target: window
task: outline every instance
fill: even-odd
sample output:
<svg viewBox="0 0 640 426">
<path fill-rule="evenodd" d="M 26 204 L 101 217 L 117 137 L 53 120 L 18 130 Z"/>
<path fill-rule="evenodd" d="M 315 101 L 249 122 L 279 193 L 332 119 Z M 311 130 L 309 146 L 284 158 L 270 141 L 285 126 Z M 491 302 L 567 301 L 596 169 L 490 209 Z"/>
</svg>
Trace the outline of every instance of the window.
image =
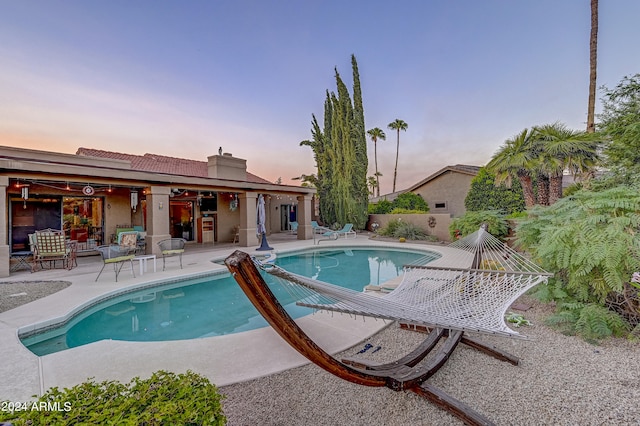
<svg viewBox="0 0 640 426">
<path fill-rule="evenodd" d="M 446 209 L 446 202 L 437 202 L 433 205 L 436 206 L 433 208 L 438 209 Z"/>
</svg>

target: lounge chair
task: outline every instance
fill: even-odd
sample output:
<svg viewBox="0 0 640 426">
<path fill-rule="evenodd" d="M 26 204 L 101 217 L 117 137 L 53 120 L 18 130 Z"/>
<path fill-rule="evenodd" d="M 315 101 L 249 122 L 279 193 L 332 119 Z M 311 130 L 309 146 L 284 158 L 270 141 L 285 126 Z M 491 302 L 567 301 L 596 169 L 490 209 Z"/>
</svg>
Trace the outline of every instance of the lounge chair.
<svg viewBox="0 0 640 426">
<path fill-rule="evenodd" d="M 248 298 L 279 335 L 301 354 L 320 367 L 342 379 L 361 385 L 411 391 L 444 409 L 468 424 L 493 424 L 487 417 L 427 382 L 448 360 L 459 342 L 503 361 L 518 365 L 518 358 L 465 333 L 470 332 L 506 337 L 522 337 L 506 325 L 504 314 L 513 301 L 537 284 L 545 283 L 551 275 L 482 229 L 477 232 L 453 243 L 448 251 L 448 257 L 440 260 L 437 266 L 406 266 L 403 282 L 395 291 L 383 296 L 373 295 L 323 282 L 289 272 L 275 265 L 262 265 L 263 270 L 276 278 L 280 284 L 286 287 L 286 293 L 302 295 L 297 304 L 321 310 L 395 320 L 405 329 L 429 332 L 424 342 L 405 356 L 393 362 L 377 363 L 359 358 L 338 360 L 319 347 L 296 323 L 282 307 L 265 281 L 249 254 L 237 250 L 225 260 L 225 264 Z"/>
<path fill-rule="evenodd" d="M 114 265 L 115 281 L 117 282 L 119 273 L 126 262 L 130 263 L 132 275 L 135 279 L 135 274 L 133 266 L 133 260 L 135 256 L 135 245 L 133 251 L 129 246 L 125 246 L 114 244 L 96 247 L 96 249 L 102 257 L 103 265 L 95 280 L 97 282 L 106 265 Z"/>
<path fill-rule="evenodd" d="M 163 272 L 165 269 L 165 258 L 172 256 L 179 256 L 180 266 L 181 270 L 183 268 L 182 263 L 182 255 L 184 251 L 186 240 L 181 238 L 173 238 L 169 239 L 165 239 L 157 243 L 161 251 L 163 262 Z"/>
<path fill-rule="evenodd" d="M 325 232 L 329 232 L 333 231 L 329 228 L 319 225 L 317 221 L 311 221 L 311 225 L 314 233 L 317 234 L 324 234 Z"/>
<path fill-rule="evenodd" d="M 357 235 L 353 228 L 353 224 L 347 223 L 342 229 L 335 231 L 328 231 L 322 234 L 324 238 L 336 240 L 341 236 L 345 236 L 345 239 L 352 235 L 354 239 Z"/>
</svg>

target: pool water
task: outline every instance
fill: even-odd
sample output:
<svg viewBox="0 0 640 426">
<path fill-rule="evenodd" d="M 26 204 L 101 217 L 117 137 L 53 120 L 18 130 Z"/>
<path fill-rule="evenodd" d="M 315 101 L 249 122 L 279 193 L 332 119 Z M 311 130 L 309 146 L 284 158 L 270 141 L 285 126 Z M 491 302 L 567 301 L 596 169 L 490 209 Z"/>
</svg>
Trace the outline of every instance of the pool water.
<svg viewBox="0 0 640 426">
<path fill-rule="evenodd" d="M 266 322 L 249 301 L 235 281 L 228 273 L 174 283 L 123 295 L 107 300 L 77 315 L 61 327 L 21 339 L 24 345 L 35 354 L 40 356 L 106 339 L 129 341 L 161 341 L 191 339 L 242 332 L 267 326 Z M 403 265 L 416 262 L 425 263 L 438 257 L 436 253 L 425 256 L 424 252 L 360 249 L 319 250 L 278 258 L 276 263 L 289 271 L 359 291 L 368 284 L 379 284 L 400 275 Z M 296 301 L 270 276 L 263 274 L 265 280 L 280 302 L 294 319 L 312 313 L 311 309 L 295 305 Z"/>
</svg>

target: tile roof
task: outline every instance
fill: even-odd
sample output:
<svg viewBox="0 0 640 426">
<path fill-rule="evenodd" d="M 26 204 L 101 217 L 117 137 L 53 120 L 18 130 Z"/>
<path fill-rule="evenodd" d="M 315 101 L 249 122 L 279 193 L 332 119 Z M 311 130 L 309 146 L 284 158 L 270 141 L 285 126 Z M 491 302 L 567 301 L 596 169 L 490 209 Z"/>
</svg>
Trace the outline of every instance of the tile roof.
<svg viewBox="0 0 640 426">
<path fill-rule="evenodd" d="M 77 151 L 75 155 L 124 160 L 130 162 L 132 170 L 195 177 L 208 177 L 208 163 L 205 161 L 201 161 L 171 157 L 147 153 L 143 155 L 135 155 L 80 147 Z M 249 172 L 247 172 L 247 182 L 254 183 L 273 183 Z"/>
</svg>

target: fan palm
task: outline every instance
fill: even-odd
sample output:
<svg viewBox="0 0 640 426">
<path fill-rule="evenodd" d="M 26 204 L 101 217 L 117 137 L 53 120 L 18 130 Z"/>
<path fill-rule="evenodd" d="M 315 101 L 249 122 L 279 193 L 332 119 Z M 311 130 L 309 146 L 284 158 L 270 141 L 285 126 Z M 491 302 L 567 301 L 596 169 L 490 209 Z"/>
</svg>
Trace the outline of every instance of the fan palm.
<svg viewBox="0 0 640 426">
<path fill-rule="evenodd" d="M 383 130 L 377 127 L 369 130 L 367 132 L 374 144 L 374 154 L 375 172 L 374 177 L 375 175 L 376 182 L 377 196 L 380 197 L 380 191 L 379 176 L 382 175 L 378 172 L 377 153 L 377 143 L 378 139 L 381 140 L 386 140 L 386 136 Z"/>
<path fill-rule="evenodd" d="M 561 123 L 556 123 L 535 127 L 535 139 L 539 145 L 540 163 L 549 176 L 550 186 L 549 203 L 552 204 L 562 197 L 562 182 L 564 171 L 567 170 L 574 175 L 587 172 L 594 168 L 598 160 L 597 153 L 598 143 L 593 136 L 583 131 L 571 130 Z"/>
<path fill-rule="evenodd" d="M 507 139 L 485 167 L 496 176 L 495 180 L 495 184 L 505 183 L 509 186 L 513 178 L 517 178 L 520 182 L 522 187 L 526 207 L 529 208 L 535 204 L 532 182 L 531 170 L 534 168 L 536 156 L 532 146 L 533 136 L 534 132 L 525 128 L 522 132 L 510 139 Z"/>
<path fill-rule="evenodd" d="M 388 128 L 397 131 L 397 143 L 396 156 L 394 172 L 393 187 L 392 193 L 396 191 L 397 168 L 398 164 L 399 146 L 399 140 L 400 130 L 406 131 L 408 127 L 407 123 L 400 119 L 397 119 L 393 122 L 389 123 Z"/>
</svg>

